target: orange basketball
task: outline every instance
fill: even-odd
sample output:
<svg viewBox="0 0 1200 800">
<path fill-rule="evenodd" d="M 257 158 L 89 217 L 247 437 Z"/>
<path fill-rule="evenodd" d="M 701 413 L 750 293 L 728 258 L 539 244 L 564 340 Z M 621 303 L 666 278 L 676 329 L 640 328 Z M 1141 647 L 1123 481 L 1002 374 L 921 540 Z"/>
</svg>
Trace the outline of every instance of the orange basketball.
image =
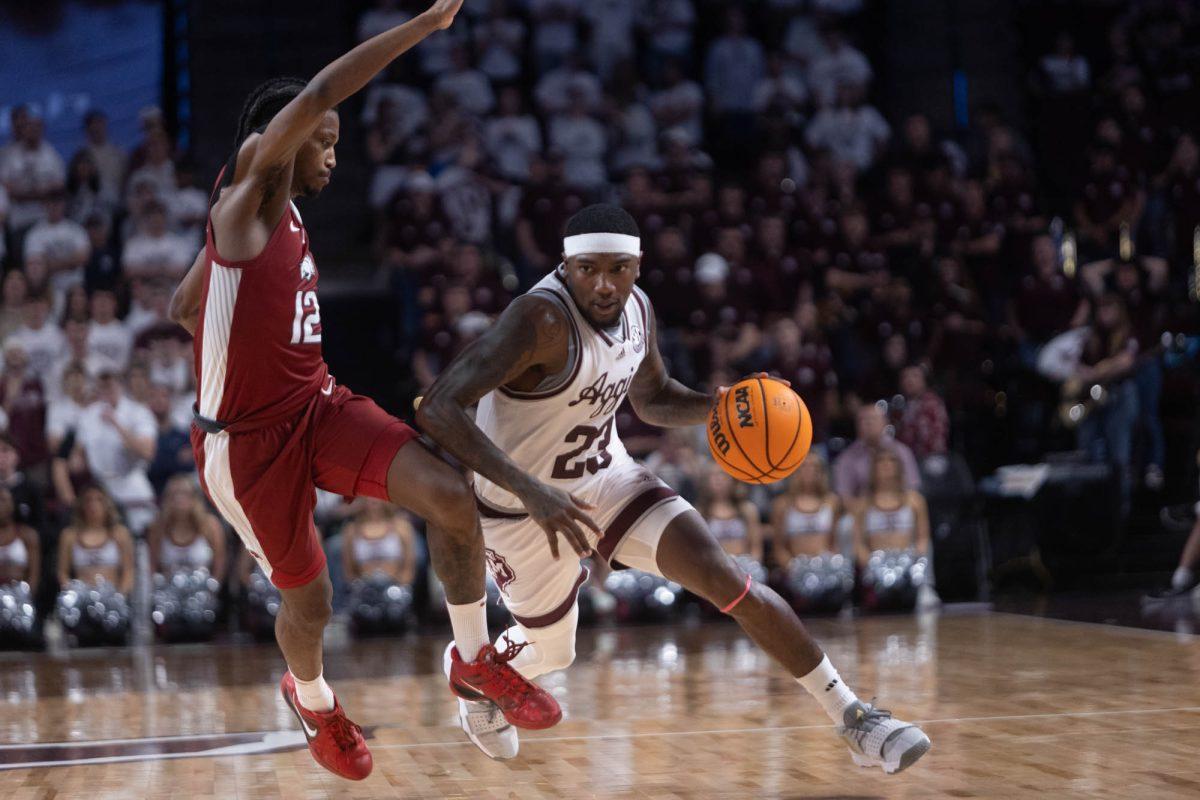
<svg viewBox="0 0 1200 800">
<path fill-rule="evenodd" d="M 714 459 L 731 477 L 747 483 L 768 484 L 784 479 L 797 469 L 809 452 L 812 438 L 812 421 L 805 403 L 790 387 L 778 381 L 761 378 L 750 378 L 735 384 L 714 406 L 709 418 L 708 441 Z"/>
</svg>

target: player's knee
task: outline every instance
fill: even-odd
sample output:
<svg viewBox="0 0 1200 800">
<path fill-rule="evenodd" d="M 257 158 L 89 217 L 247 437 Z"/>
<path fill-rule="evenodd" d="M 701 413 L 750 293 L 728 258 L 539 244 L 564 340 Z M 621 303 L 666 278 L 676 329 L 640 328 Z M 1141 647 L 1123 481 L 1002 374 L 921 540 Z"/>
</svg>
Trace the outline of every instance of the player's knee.
<svg viewBox="0 0 1200 800">
<path fill-rule="evenodd" d="M 286 613 L 288 623 L 294 627 L 309 631 L 323 631 L 332 617 L 332 585 L 327 576 L 323 575 L 311 583 L 297 589 L 284 591 L 282 598 L 281 611 Z"/>
<path fill-rule="evenodd" d="M 432 492 L 431 512 L 428 521 L 435 526 L 454 535 L 471 536 L 476 532 L 477 514 L 474 495 L 471 488 L 464 478 L 456 472 L 448 469 L 444 478 L 438 481 Z"/>
</svg>

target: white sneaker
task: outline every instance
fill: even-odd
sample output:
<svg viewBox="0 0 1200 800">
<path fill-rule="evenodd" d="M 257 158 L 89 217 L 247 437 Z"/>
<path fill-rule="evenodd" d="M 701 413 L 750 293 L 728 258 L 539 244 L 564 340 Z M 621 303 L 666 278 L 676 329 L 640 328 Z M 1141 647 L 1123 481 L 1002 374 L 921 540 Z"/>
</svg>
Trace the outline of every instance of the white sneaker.
<svg viewBox="0 0 1200 800">
<path fill-rule="evenodd" d="M 460 725 L 469 738 L 485 755 L 495 760 L 508 760 L 516 757 L 519 749 L 519 739 L 517 731 L 505 718 L 500 708 L 491 701 L 468 701 L 457 698 Z M 445 675 L 449 678 L 451 663 L 451 651 L 454 645 L 453 640 L 447 647 L 444 653 L 443 664 Z"/>
<path fill-rule="evenodd" d="M 885 773 L 890 774 L 906 769 L 923 756 L 931 747 L 930 740 L 918 726 L 892 718 L 891 712 L 857 701 L 844 711 L 844 725 L 839 728 L 839 733 L 848 746 L 854 763 L 861 767 L 880 767 Z"/>
<path fill-rule="evenodd" d="M 939 607 L 942 603 L 940 597 L 932 585 L 927 584 L 923 584 L 918 588 L 917 601 L 916 606 L 917 610 L 930 610 Z"/>
</svg>

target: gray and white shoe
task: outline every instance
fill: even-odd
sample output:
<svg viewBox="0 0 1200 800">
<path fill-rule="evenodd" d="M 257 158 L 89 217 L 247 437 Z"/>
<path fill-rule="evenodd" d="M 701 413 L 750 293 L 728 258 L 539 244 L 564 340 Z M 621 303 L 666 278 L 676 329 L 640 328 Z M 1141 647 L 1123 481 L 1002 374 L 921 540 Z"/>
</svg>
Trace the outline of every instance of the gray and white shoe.
<svg viewBox="0 0 1200 800">
<path fill-rule="evenodd" d="M 468 737 L 485 755 L 495 760 L 508 760 L 516 757 L 519 749 L 519 739 L 517 731 L 505 718 L 500 708 L 492 701 L 468 701 L 457 697 L 459 724 Z M 448 679 L 450 672 L 451 658 L 450 653 L 455 643 L 451 642 L 446 648 L 443 661 L 444 671 Z"/>
<path fill-rule="evenodd" d="M 890 774 L 906 769 L 922 757 L 932 746 L 926 734 L 916 725 L 895 719 L 889 711 L 875 708 L 872 704 L 857 701 L 844 711 L 844 725 L 837 730 L 849 747 L 853 761 L 860 767 L 880 767 L 885 773 Z"/>
</svg>

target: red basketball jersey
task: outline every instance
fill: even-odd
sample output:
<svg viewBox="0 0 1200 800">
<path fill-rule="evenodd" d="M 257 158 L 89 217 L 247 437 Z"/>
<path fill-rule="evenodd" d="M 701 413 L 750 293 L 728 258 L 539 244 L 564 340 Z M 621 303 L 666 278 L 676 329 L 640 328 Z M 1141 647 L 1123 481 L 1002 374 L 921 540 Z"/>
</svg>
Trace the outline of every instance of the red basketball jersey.
<svg viewBox="0 0 1200 800">
<path fill-rule="evenodd" d="M 262 427 L 294 415 L 320 391 L 331 392 L 333 382 L 322 356 L 320 311 L 317 296 L 317 268 L 309 247 L 309 239 L 295 204 L 290 204 L 260 255 L 250 261 L 229 262 L 218 255 L 210 218 L 208 222 L 200 316 L 194 339 L 197 406 L 201 416 L 243 428 Z"/>
</svg>

